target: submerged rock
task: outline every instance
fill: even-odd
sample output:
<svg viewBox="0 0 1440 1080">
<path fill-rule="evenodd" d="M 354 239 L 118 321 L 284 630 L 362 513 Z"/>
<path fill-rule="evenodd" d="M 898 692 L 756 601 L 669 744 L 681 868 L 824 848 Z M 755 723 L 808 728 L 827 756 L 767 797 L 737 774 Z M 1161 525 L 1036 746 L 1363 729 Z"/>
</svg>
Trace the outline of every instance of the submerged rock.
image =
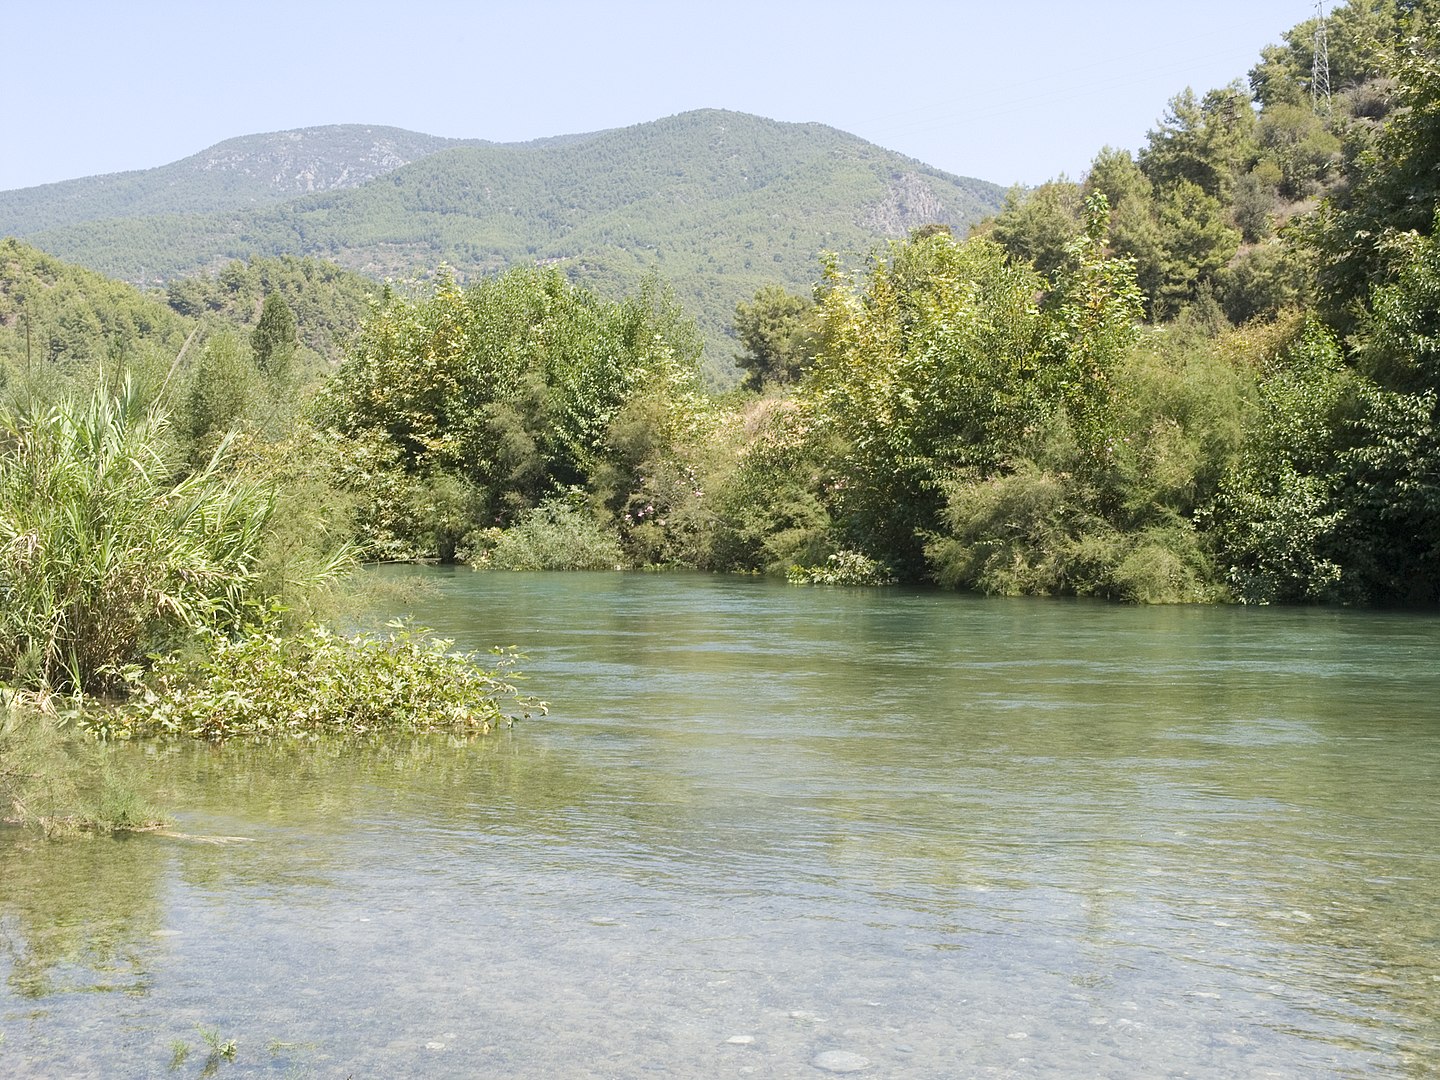
<svg viewBox="0 0 1440 1080">
<path fill-rule="evenodd" d="M 847 1073 L 859 1071 L 868 1067 L 870 1063 L 868 1059 L 858 1054 L 848 1051 L 839 1051 L 833 1050 L 822 1052 L 812 1059 L 811 1065 L 826 1072 L 837 1073 Z"/>
</svg>

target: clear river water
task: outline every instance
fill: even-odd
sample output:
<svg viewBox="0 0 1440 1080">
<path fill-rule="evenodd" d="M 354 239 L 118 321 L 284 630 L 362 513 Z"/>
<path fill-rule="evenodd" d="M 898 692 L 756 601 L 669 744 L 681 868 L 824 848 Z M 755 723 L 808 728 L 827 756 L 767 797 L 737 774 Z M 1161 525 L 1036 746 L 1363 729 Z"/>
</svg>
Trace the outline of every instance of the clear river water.
<svg viewBox="0 0 1440 1080">
<path fill-rule="evenodd" d="M 515 574 L 399 568 L 381 573 L 429 586 L 405 607 L 468 650 L 518 643 L 528 655 L 526 690 L 550 701 L 552 714 L 482 738 L 406 740 L 378 747 L 138 746 L 162 781 L 178 834 L 47 842 L 13 829 L 0 832 L 0 1076 L 581 1077 L 1440 1077 L 1440 619 L 1429 615 L 1321 610 L 1123 607 L 1077 602 L 990 599 L 905 589 L 826 589 L 705 575 Z M 233 1060 L 214 1054 L 201 1031 L 236 1045 Z"/>
</svg>

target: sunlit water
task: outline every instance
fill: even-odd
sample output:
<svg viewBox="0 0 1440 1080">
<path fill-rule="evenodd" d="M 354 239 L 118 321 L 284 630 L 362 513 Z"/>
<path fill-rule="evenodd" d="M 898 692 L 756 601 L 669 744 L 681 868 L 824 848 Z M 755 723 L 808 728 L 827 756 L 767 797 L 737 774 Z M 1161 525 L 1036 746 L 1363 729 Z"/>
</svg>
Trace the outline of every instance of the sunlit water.
<svg viewBox="0 0 1440 1080">
<path fill-rule="evenodd" d="M 1440 1076 L 1440 620 L 1426 616 L 1306 610 L 1147 609 L 890 590 L 828 590 L 696 575 L 520 575 L 398 570 L 436 583 L 414 615 L 469 649 L 519 643 L 529 655 L 527 690 L 551 701 L 552 715 L 466 744 L 438 738 L 373 749 L 151 747 L 182 834 L 247 839 L 223 844 L 160 836 L 48 843 L 0 830 L 0 1076 L 199 1076 L 815 1077 L 827 1066 L 879 1077 Z M 237 1042 L 234 1062 L 211 1056 L 200 1027 Z"/>
</svg>

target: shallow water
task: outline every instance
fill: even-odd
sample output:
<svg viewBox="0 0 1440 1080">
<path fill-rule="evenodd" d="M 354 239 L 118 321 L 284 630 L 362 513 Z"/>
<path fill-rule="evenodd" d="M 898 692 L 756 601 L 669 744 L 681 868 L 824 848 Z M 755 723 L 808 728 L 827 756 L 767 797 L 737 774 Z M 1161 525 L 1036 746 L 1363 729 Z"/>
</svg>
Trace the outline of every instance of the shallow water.
<svg viewBox="0 0 1440 1080">
<path fill-rule="evenodd" d="M 518 575 L 392 569 L 436 584 L 414 614 L 469 649 L 518 642 L 528 652 L 529 690 L 552 701 L 552 716 L 474 741 L 416 740 L 382 749 L 148 747 L 186 835 L 245 838 L 224 844 L 154 836 L 48 844 L 0 831 L 0 1074 L 9 1077 L 173 1075 L 619 1077 L 654 1075 L 793 1077 L 865 1063 L 862 1077 L 1440 1076 L 1440 620 L 1427 616 L 1303 610 L 1143 609 L 906 591 L 810 589 L 701 575 Z M 210 1057 L 200 1027 L 237 1042 L 234 1062 Z M 171 1070 L 177 1040 L 191 1052 Z"/>
</svg>

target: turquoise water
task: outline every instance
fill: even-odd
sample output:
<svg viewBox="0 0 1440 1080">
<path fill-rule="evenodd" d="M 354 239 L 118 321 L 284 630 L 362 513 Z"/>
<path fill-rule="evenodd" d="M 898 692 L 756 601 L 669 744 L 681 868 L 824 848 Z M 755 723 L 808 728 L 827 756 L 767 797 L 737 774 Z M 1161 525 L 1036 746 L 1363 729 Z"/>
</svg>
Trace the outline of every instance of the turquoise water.
<svg viewBox="0 0 1440 1080">
<path fill-rule="evenodd" d="M 384 574 L 433 586 L 408 608 L 467 649 L 519 643 L 529 655 L 527 690 L 551 701 L 552 715 L 478 740 L 414 739 L 381 748 L 147 747 L 184 836 L 50 843 L 0 831 L 0 1075 L 22 1077 L 191 1075 L 621 1077 L 656 1075 L 802 1077 L 850 1067 L 873 1077 L 1440 1076 L 1440 620 L 1427 616 L 1308 610 L 1158 608 L 977 598 L 922 591 L 815 589 L 700 575 L 517 575 L 398 568 Z M 200 1027 L 237 1042 L 234 1061 L 211 1057 Z"/>
</svg>

